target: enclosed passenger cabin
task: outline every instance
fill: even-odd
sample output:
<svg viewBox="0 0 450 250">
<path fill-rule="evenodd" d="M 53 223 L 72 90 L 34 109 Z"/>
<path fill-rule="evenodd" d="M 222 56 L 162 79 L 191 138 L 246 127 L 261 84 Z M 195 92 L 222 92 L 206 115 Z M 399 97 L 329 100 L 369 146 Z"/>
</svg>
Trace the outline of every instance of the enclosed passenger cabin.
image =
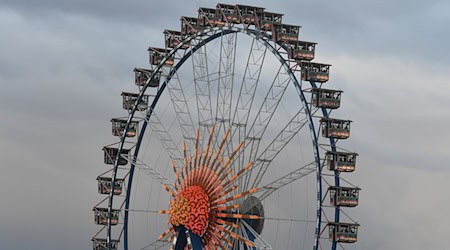
<svg viewBox="0 0 450 250">
<path fill-rule="evenodd" d="M 323 82 L 327 82 L 329 79 L 330 66 L 332 65 L 326 64 L 325 64 L 309 62 L 298 62 L 302 69 L 302 80 L 318 82 L 323 83 Z"/>
<path fill-rule="evenodd" d="M 217 14 L 217 10 L 212 8 L 199 8 L 198 13 L 198 23 L 200 27 L 223 27 L 225 24 L 225 22 L 220 20 L 221 18 L 219 14 L 219 16 L 215 15 Z"/>
<path fill-rule="evenodd" d="M 355 223 L 338 223 L 330 222 L 328 223 L 329 231 L 329 239 L 336 242 L 347 243 L 353 243 L 357 241 L 357 235 L 359 224 Z"/>
<path fill-rule="evenodd" d="M 242 23 L 249 25 L 253 25 L 257 26 L 259 23 L 258 13 L 259 13 L 263 12 L 265 8 L 257 7 L 253 6 L 241 5 L 237 5 L 238 10 L 239 10 L 241 20 L 241 24 Z"/>
<path fill-rule="evenodd" d="M 170 50 L 159 48 L 150 47 L 148 50 L 149 52 L 149 63 L 152 65 L 159 65 L 163 60 L 163 59 L 167 57 L 170 51 Z M 163 66 L 172 66 L 174 63 L 174 57 L 172 56 L 170 57 L 168 57 Z"/>
<path fill-rule="evenodd" d="M 348 120 L 344 120 L 329 118 L 323 118 L 319 121 L 321 122 L 322 135 L 323 137 L 339 139 L 345 139 L 349 137 L 350 135 L 350 123 L 353 121 Z"/>
<path fill-rule="evenodd" d="M 165 44 L 166 48 L 170 48 L 172 49 L 176 47 L 183 42 L 184 38 L 183 34 L 179 31 L 170 30 L 166 30 L 164 31 L 165 39 Z M 189 48 L 190 44 L 189 43 L 185 43 L 179 48 L 181 49 L 185 49 Z"/>
<path fill-rule="evenodd" d="M 357 153 L 341 152 L 336 152 L 328 151 L 325 156 L 327 161 L 328 169 L 332 171 L 347 172 L 352 172 L 355 170 Z"/>
<path fill-rule="evenodd" d="M 130 111 L 134 109 L 139 95 L 138 93 L 134 93 L 122 92 L 123 103 L 122 101 L 123 110 L 124 109 Z M 148 108 L 149 102 L 149 95 L 143 95 L 141 99 L 137 105 L 137 110 L 140 111 L 144 111 Z"/>
<path fill-rule="evenodd" d="M 128 132 L 124 133 L 127 123 L 127 119 L 119 118 L 113 118 L 112 120 L 111 118 L 112 126 L 112 134 L 115 136 L 123 136 L 125 133 L 126 137 L 134 137 L 137 133 L 139 121 L 131 121 L 127 131 Z"/>
<path fill-rule="evenodd" d="M 280 24 L 274 24 L 273 27 L 272 33 L 272 37 L 275 42 L 282 41 L 282 42 L 293 41 L 297 41 L 298 39 L 299 33 L 301 26 L 296 25 Z"/>
<path fill-rule="evenodd" d="M 312 104 L 316 107 L 323 108 L 336 109 L 340 107 L 341 93 L 343 92 L 339 90 L 324 89 L 320 88 L 313 88 L 311 92 L 312 92 L 311 100 Z"/>
<path fill-rule="evenodd" d="M 138 86 L 144 86 L 150 78 L 154 74 L 153 78 L 148 82 L 148 87 L 159 87 L 161 76 L 161 72 L 156 72 L 155 74 L 153 70 L 139 68 L 135 68 L 134 70 L 135 74 L 135 84 Z"/>
<path fill-rule="evenodd" d="M 117 160 L 118 152 L 119 152 L 118 148 L 109 146 L 105 146 L 103 149 L 104 153 L 104 163 L 107 164 L 111 165 L 115 164 L 116 158 Z M 130 151 L 129 149 L 122 149 L 119 159 L 118 165 L 124 165 L 128 164 L 128 159 Z"/>
<path fill-rule="evenodd" d="M 288 55 L 290 59 L 297 60 L 311 61 L 315 56 L 315 47 L 317 43 L 304 41 L 287 41 L 288 51 Z"/>
<path fill-rule="evenodd" d="M 108 177 L 100 177 L 100 175 L 97 179 L 98 183 L 98 190 L 99 194 L 110 194 L 112 186 L 112 178 Z M 122 190 L 124 179 L 116 179 L 114 183 L 114 189 L 113 194 L 116 195 L 120 195 L 122 192 Z"/>
<path fill-rule="evenodd" d="M 283 14 L 267 12 L 266 12 L 263 11 L 258 13 L 260 24 L 259 26 L 261 30 L 270 31 L 272 31 L 274 26 L 274 24 L 281 24 L 282 22 L 282 18 Z"/>
<path fill-rule="evenodd" d="M 188 17 L 182 16 L 181 19 L 181 33 L 185 36 L 190 36 L 198 33 L 199 31 L 198 18 L 192 17 Z"/>
<path fill-rule="evenodd" d="M 359 192 L 360 188 L 346 187 L 335 187 L 333 186 L 328 189 L 330 193 L 330 201 L 331 205 L 336 206 L 350 207 L 354 207 L 358 205 L 359 197 Z"/>
<path fill-rule="evenodd" d="M 94 219 L 96 224 L 99 225 L 107 225 L 109 216 L 108 208 L 103 208 L 95 207 L 93 208 L 94 214 Z M 111 213 L 111 225 L 117 225 L 119 221 L 119 218 L 120 210 L 112 210 Z"/>
<path fill-rule="evenodd" d="M 216 20 L 223 22 L 235 24 L 237 24 L 241 23 L 241 19 L 240 17 L 239 10 L 236 5 L 225 4 L 219 3 L 216 7 Z"/>
<path fill-rule="evenodd" d="M 93 243 L 93 250 L 117 250 L 119 245 L 120 240 L 111 240 L 110 244 L 111 246 L 111 248 L 108 247 L 107 239 L 101 238 L 94 238 L 92 239 Z"/>
</svg>

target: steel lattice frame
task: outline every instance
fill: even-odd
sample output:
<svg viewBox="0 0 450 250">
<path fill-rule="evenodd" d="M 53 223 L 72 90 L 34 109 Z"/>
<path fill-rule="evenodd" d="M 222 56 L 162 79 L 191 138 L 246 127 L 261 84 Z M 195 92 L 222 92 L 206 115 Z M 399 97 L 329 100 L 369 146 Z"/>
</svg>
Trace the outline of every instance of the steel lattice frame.
<svg viewBox="0 0 450 250">
<path fill-rule="evenodd" d="M 250 172 L 239 177 L 240 183 L 244 183 L 238 191 L 243 192 L 250 183 L 251 175 L 255 175 L 252 187 L 258 186 L 271 162 L 300 130 L 307 125 L 310 131 L 314 155 L 314 161 L 291 172 L 261 187 L 256 195 L 261 201 L 280 188 L 316 171 L 316 213 L 314 249 L 319 249 L 319 241 L 323 232 L 322 219 L 324 193 L 322 189 L 322 171 L 324 159 L 321 155 L 318 139 L 319 129 L 313 117 L 320 109 L 323 117 L 328 118 L 330 113 L 326 108 L 313 108 L 305 97 L 303 84 L 295 75 L 299 66 L 288 59 L 286 44 L 274 42 L 269 35 L 258 29 L 242 28 L 229 26 L 206 28 L 191 36 L 185 38 L 179 45 L 172 49 L 154 70 L 152 75 L 140 89 L 134 108 L 130 111 L 124 131 L 128 131 L 130 124 L 136 117 L 138 104 L 144 96 L 149 84 L 160 70 L 166 77 L 158 90 L 146 112 L 130 163 L 124 204 L 120 206 L 124 208 L 124 223 L 121 233 L 124 249 L 128 249 L 128 225 L 130 201 L 134 173 L 136 166 L 171 189 L 170 180 L 161 173 L 144 164 L 138 157 L 144 135 L 148 125 L 153 130 L 171 159 L 182 164 L 183 154 L 170 135 L 153 112 L 162 94 L 167 88 L 180 125 L 183 137 L 188 144 L 195 145 L 195 138 L 189 136 L 194 134 L 195 126 L 178 77 L 178 70 L 187 60 L 192 59 L 197 106 L 198 104 L 199 127 L 203 135 L 214 122 L 218 122 L 220 131 L 223 122 L 236 127 L 227 146 L 228 156 L 236 144 L 232 145 L 233 137 L 250 142 L 243 147 L 252 147 L 249 161 L 256 162 Z M 303 106 L 298 112 L 284 127 L 272 142 L 260 153 L 258 152 L 260 139 L 263 135 L 286 89 L 289 84 L 294 84 Z M 252 105 L 267 51 L 271 52 L 278 60 L 281 66 L 253 123 L 248 126 L 249 111 Z M 230 89 L 233 89 L 234 60 L 238 34 L 244 34 L 253 38 L 252 47 L 238 96 L 236 109 L 232 110 Z M 215 114 L 211 103 L 210 76 L 208 69 L 204 46 L 215 39 L 221 39 L 219 75 L 217 82 L 219 86 Z M 106 226 L 108 248 L 111 249 L 112 229 L 111 217 L 113 212 L 115 194 L 112 188 L 108 200 L 108 222 Z M 120 153 L 117 154 L 112 172 L 112 184 L 118 179 Z M 169 68 L 162 67 L 166 61 L 173 57 L 177 58 L 176 64 Z M 339 171 L 334 171 L 334 187 L 340 187 Z M 340 207 L 336 206 L 334 212 L 334 222 L 340 222 Z M 118 146 L 118 152 L 121 152 L 126 144 L 126 137 L 122 136 Z M 336 152 L 336 141 L 330 137 L 329 147 L 331 152 Z M 247 232 L 252 228 L 243 224 L 242 232 Z M 243 161 L 235 162 L 241 169 L 245 162 Z M 332 249 L 336 249 L 338 242 L 332 241 Z M 316 82 L 310 81 L 311 87 L 316 88 Z M 181 48 L 186 45 L 190 45 L 187 50 Z M 265 242 L 261 237 L 260 242 Z"/>
</svg>

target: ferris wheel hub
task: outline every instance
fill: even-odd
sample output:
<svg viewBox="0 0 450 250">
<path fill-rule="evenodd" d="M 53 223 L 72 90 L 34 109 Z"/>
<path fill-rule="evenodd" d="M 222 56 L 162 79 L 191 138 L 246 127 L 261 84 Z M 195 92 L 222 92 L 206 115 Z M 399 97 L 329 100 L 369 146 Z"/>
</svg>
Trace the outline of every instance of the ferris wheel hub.
<svg viewBox="0 0 450 250">
<path fill-rule="evenodd" d="M 188 186 L 187 188 L 183 189 L 176 195 L 174 200 L 171 202 L 169 211 L 170 213 L 169 219 L 170 223 L 174 226 L 178 226 L 182 225 L 195 234 L 200 236 L 203 235 L 206 230 L 208 225 L 209 215 L 209 206 L 208 197 L 206 193 L 202 187 L 198 186 Z"/>
</svg>

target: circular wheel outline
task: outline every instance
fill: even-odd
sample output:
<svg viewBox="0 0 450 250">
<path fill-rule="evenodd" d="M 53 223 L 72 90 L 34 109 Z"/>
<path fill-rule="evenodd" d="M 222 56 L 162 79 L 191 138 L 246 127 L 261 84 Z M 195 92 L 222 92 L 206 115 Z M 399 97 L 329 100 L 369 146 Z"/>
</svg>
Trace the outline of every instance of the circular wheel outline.
<svg viewBox="0 0 450 250">
<path fill-rule="evenodd" d="M 287 52 L 286 46 L 278 42 L 274 43 L 269 36 L 264 34 L 259 30 L 242 28 L 238 27 L 223 26 L 223 27 L 206 28 L 196 34 L 186 38 L 176 47 L 169 52 L 166 56 L 154 70 L 154 72 L 160 71 L 167 59 L 175 55 L 176 52 L 195 38 L 209 35 L 208 37 L 194 47 L 189 47 L 190 50 L 174 65 L 171 68 L 169 74 L 161 85 L 157 93 L 148 109 L 143 125 L 140 131 L 138 139 L 132 159 L 136 159 L 139 152 L 142 140 L 144 136 L 149 119 L 168 83 L 179 69 L 190 56 L 203 46 L 221 36 L 233 33 L 239 33 L 248 35 L 262 42 L 266 47 L 279 61 L 295 86 L 306 111 L 311 138 L 313 145 L 314 156 L 316 167 L 316 186 L 317 190 L 316 201 L 316 218 L 313 249 L 318 249 L 321 232 L 322 214 L 322 178 L 321 173 L 322 167 L 317 135 L 311 111 L 299 81 L 292 70 L 289 66 L 289 62 L 276 50 L 275 46 L 278 45 Z M 135 162 L 131 161 L 125 200 L 125 212 L 123 230 L 123 246 L 125 250 L 128 250 L 128 211 L 135 166 Z M 112 188 L 108 198 L 108 208 L 107 239 L 108 248 L 110 248 L 112 223 L 110 219 L 113 211 L 113 204 L 114 194 Z M 148 87 L 148 83 L 155 77 L 156 73 L 153 73 L 142 88 L 135 103 L 140 103 Z M 137 110 L 137 105 L 135 104 L 129 115 L 125 129 L 127 132 Z M 120 154 L 118 154 L 113 167 L 112 184 L 116 181 Z M 121 152 L 124 146 L 126 137 L 122 136 L 119 143 L 118 152 Z M 340 212 L 340 208 L 336 206 L 334 222 L 339 222 Z M 330 137 L 331 152 L 336 152 L 335 140 Z M 339 188 L 339 172 L 335 170 L 335 186 Z M 321 108 L 323 117 L 328 118 L 330 114 L 326 108 Z M 336 243 L 334 240 L 332 244 L 332 249 L 336 249 Z M 309 81 L 312 87 L 316 87 L 315 82 Z M 211 35 L 208 33 L 215 33 Z"/>
</svg>

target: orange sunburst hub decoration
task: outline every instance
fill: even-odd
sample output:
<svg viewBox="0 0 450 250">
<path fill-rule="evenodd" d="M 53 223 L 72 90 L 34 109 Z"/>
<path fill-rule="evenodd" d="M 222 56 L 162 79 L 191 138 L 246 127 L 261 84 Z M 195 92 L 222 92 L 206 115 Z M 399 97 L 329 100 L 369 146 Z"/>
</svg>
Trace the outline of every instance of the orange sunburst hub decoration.
<svg viewBox="0 0 450 250">
<path fill-rule="evenodd" d="M 172 161 L 172 166 L 176 180 L 172 185 L 173 189 L 163 184 L 163 187 L 173 199 L 170 203 L 169 210 L 160 210 L 160 214 L 169 214 L 169 222 L 171 226 L 158 238 L 162 239 L 167 236 L 169 241 L 175 237 L 175 227 L 183 226 L 192 233 L 200 237 L 203 247 L 215 250 L 217 245 L 221 249 L 233 247 L 232 239 L 242 242 L 251 248 L 255 244 L 238 234 L 236 229 L 240 226 L 236 223 L 238 219 L 250 219 L 255 220 L 262 219 L 257 215 L 241 214 L 236 211 L 239 207 L 236 200 L 256 192 L 257 187 L 240 193 L 235 193 L 237 186 L 235 182 L 240 176 L 252 166 L 252 161 L 240 170 L 233 169 L 232 162 L 233 158 L 241 148 L 243 143 L 238 144 L 228 159 L 224 159 L 222 149 L 227 141 L 230 130 L 226 132 L 217 149 L 211 149 L 214 130 L 214 125 L 210 132 L 208 143 L 204 150 L 199 149 L 199 129 L 196 134 L 196 143 L 193 155 L 188 157 L 185 143 L 183 144 L 184 160 L 183 166 L 177 166 Z"/>
<path fill-rule="evenodd" d="M 186 223 L 189 216 L 190 211 L 187 199 L 183 196 L 181 195 L 177 195 L 174 200 L 171 202 L 169 211 L 170 217 L 169 215 L 169 220 L 172 225 L 177 226 L 183 225 Z"/>
<path fill-rule="evenodd" d="M 175 198 L 171 203 L 169 212 L 170 212 L 169 220 L 172 225 L 177 226 L 184 225 L 187 229 L 191 231 L 197 235 L 202 236 L 206 230 L 208 225 L 209 217 L 209 206 L 208 197 L 202 187 L 198 186 L 190 186 L 186 188 L 179 191 Z"/>
</svg>

